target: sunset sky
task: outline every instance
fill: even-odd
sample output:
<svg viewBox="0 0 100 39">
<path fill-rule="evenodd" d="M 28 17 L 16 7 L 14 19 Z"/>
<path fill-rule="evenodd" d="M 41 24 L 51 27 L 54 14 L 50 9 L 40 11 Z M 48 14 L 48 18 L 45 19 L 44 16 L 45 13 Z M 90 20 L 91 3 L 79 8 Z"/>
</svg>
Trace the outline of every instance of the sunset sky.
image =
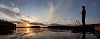
<svg viewBox="0 0 100 39">
<path fill-rule="evenodd" d="M 0 0 L 0 19 L 4 19 L 12 21 L 19 21 L 17 20 L 22 19 L 34 22 L 50 23 L 56 23 L 67 24 L 71 24 L 75 23 L 76 20 L 79 20 L 81 23 L 81 15 L 82 7 L 81 9 L 82 5 L 85 5 L 86 7 L 86 22 L 87 24 L 96 23 L 100 23 L 100 0 Z"/>
</svg>

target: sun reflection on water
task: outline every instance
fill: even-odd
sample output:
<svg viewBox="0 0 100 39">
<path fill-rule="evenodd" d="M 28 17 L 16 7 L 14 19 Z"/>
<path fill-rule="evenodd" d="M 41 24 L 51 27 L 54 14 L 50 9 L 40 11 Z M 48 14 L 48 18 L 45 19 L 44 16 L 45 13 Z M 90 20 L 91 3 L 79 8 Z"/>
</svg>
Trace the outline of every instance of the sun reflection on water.
<svg viewBox="0 0 100 39">
<path fill-rule="evenodd" d="M 29 33 L 30 31 L 30 29 L 28 28 L 26 28 L 26 32 Z"/>
</svg>

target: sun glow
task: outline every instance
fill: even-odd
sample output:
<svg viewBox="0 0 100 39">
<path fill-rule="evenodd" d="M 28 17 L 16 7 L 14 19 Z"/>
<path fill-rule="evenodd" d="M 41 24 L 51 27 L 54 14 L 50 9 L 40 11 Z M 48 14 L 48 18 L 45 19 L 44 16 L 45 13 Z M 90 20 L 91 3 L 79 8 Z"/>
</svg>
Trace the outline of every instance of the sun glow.
<svg viewBox="0 0 100 39">
<path fill-rule="evenodd" d="M 28 23 L 27 26 L 30 26 Z"/>
<path fill-rule="evenodd" d="M 28 23 L 26 23 L 26 26 L 28 27 L 32 26 Z"/>
</svg>

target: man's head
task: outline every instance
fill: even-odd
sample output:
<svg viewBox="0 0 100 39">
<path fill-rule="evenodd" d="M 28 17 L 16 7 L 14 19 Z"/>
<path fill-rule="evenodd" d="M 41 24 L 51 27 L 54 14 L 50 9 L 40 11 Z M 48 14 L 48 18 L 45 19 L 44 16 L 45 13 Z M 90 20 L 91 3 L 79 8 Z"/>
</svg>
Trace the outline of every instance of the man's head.
<svg viewBox="0 0 100 39">
<path fill-rule="evenodd" d="M 82 6 L 83 9 L 85 9 L 85 6 Z"/>
</svg>

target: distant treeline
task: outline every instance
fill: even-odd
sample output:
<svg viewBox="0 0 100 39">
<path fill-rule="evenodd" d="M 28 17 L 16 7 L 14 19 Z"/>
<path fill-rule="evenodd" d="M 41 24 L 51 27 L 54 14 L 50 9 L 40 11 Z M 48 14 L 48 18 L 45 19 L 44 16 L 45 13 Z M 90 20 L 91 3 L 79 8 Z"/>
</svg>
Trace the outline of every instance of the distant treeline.
<svg viewBox="0 0 100 39">
<path fill-rule="evenodd" d="M 9 21 L 8 21 L 1 19 L 0 20 L 0 30 L 14 30 L 16 27 L 16 25 Z"/>
</svg>

